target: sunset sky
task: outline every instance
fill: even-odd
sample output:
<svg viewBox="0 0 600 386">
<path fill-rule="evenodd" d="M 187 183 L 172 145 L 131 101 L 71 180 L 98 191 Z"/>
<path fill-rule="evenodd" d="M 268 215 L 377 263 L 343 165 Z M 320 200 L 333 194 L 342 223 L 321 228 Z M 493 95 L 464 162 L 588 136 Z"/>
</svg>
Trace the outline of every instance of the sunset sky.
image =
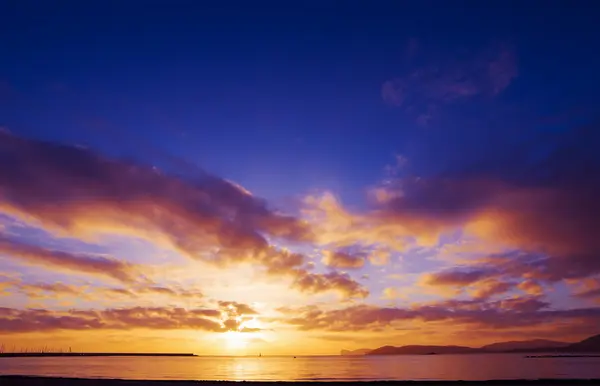
<svg viewBox="0 0 600 386">
<path fill-rule="evenodd" d="M 65 1 L 0 1 L 0 345 L 15 349 L 43 347 L 84 351 L 166 351 L 216 355 L 337 354 L 342 349 L 375 348 L 383 345 L 430 344 L 481 345 L 498 341 L 536 338 L 575 341 L 600 332 L 600 47 L 597 27 L 598 3 L 585 1 L 504 2 L 380 1 Z"/>
</svg>

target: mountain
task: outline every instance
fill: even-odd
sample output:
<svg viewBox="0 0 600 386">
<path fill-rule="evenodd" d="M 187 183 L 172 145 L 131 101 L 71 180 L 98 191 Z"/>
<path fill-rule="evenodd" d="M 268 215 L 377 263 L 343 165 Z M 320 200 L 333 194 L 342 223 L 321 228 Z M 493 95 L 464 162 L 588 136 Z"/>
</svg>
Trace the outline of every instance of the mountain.
<svg viewBox="0 0 600 386">
<path fill-rule="evenodd" d="M 503 352 L 517 350 L 534 350 L 550 348 L 560 348 L 565 347 L 570 345 L 570 343 L 549 340 L 539 339 L 532 340 L 500 342 L 487 345 L 481 347 L 482 350 L 496 352 Z"/>
<path fill-rule="evenodd" d="M 446 346 L 410 345 L 397 347 L 393 346 L 384 346 L 371 351 L 364 355 L 420 355 L 443 354 L 493 353 L 534 353 L 600 353 L 600 334 L 588 338 L 576 343 L 569 343 L 549 340 L 537 339 L 533 340 L 501 342 L 488 345 L 478 348 L 474 348 L 463 346 Z"/>
<path fill-rule="evenodd" d="M 341 355 L 344 356 L 354 356 L 365 355 L 372 351 L 372 349 L 362 348 L 363 349 L 351 350 L 341 350 Z"/>
<path fill-rule="evenodd" d="M 399 347 L 391 346 L 384 346 L 371 351 L 366 355 L 417 355 L 440 354 L 479 353 L 481 350 L 463 346 L 442 346 L 420 345 L 408 345 Z"/>
<path fill-rule="evenodd" d="M 575 352 L 600 352 L 600 334 L 588 338 L 576 343 L 571 344 L 563 348 L 562 351 Z"/>
</svg>

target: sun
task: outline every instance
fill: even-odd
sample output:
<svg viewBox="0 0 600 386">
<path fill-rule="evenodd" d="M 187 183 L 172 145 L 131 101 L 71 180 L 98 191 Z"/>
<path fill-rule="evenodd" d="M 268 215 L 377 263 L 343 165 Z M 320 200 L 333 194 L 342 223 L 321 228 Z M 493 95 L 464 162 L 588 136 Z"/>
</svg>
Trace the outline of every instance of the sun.
<svg viewBox="0 0 600 386">
<path fill-rule="evenodd" d="M 247 333 L 243 333 L 238 331 L 227 331 L 224 335 L 228 349 L 237 350 L 241 350 L 247 347 L 248 344 Z"/>
</svg>

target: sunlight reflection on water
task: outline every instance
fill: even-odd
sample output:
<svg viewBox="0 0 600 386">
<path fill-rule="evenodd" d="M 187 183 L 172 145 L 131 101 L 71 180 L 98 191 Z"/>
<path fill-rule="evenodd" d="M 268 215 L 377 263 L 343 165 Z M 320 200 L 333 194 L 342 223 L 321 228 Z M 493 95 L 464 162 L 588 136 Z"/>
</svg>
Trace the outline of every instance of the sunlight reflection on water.
<svg viewBox="0 0 600 386">
<path fill-rule="evenodd" d="M 558 358 L 526 359 L 520 354 L 490 354 L 484 355 L 393 356 L 381 357 L 344 357 L 340 356 L 320 357 L 221 357 L 143 357 L 106 357 L 44 358 L 0 358 L 0 375 L 35 375 L 94 378 L 220 380 L 430 380 L 530 379 L 547 378 L 600 378 L 600 358 Z"/>
</svg>

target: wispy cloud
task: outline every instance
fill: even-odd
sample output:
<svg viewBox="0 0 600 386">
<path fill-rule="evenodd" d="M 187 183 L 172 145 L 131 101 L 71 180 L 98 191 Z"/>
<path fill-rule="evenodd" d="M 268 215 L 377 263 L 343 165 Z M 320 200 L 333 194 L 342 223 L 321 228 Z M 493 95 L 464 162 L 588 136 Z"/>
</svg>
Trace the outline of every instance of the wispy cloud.
<svg viewBox="0 0 600 386">
<path fill-rule="evenodd" d="M 437 59 L 418 67 L 412 66 L 403 74 L 383 83 L 381 92 L 383 100 L 388 104 L 400 107 L 422 125 L 426 125 L 436 111 L 442 106 L 454 103 L 481 95 L 494 96 L 506 89 L 518 74 L 516 56 L 513 48 L 507 45 L 497 45 L 477 53 L 465 56 L 455 52 L 451 58 Z M 408 48 L 411 57 L 415 55 L 418 44 L 413 41 Z"/>
<path fill-rule="evenodd" d="M 73 272 L 84 273 L 104 277 L 108 277 L 126 283 L 130 283 L 143 280 L 144 278 L 139 268 L 132 264 L 114 259 L 105 257 L 80 254 L 74 254 L 60 251 L 52 250 L 37 246 L 16 241 L 0 235 L 0 254 L 7 257 L 16 259 L 27 264 L 31 264 L 38 265 L 57 270 L 67 270 Z"/>
</svg>

